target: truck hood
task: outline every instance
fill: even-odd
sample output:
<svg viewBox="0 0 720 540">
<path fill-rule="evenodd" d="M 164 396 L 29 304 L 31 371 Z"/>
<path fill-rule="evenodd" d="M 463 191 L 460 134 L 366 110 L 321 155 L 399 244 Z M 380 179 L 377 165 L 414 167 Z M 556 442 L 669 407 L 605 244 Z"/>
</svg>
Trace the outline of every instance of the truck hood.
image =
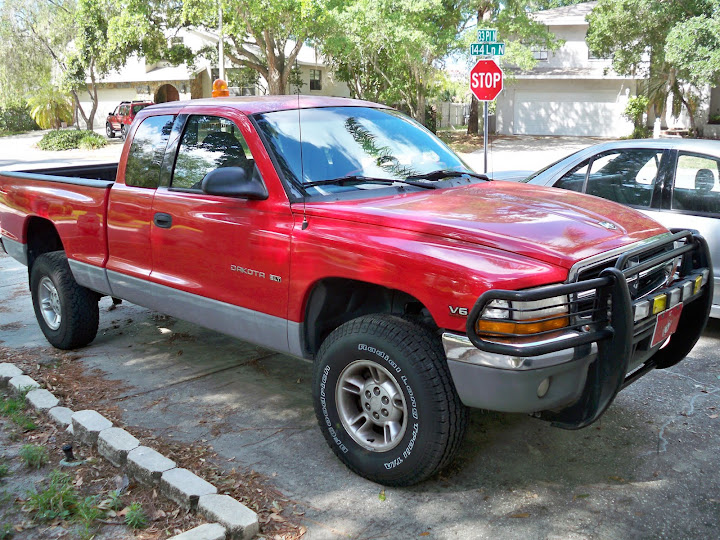
<svg viewBox="0 0 720 540">
<path fill-rule="evenodd" d="M 306 215 L 373 224 L 384 227 L 413 231 L 486 246 L 521 255 L 569 269 L 580 260 L 666 232 L 665 228 L 639 212 L 610 201 L 565 190 L 499 181 L 474 184 L 466 186 L 424 191 L 370 199 L 308 203 L 305 208 Z"/>
</svg>

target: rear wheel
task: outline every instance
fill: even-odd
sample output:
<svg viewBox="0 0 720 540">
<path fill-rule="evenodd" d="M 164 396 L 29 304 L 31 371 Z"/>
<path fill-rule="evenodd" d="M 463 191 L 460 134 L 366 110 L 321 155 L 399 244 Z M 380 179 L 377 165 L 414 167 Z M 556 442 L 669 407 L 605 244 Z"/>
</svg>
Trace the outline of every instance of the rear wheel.
<svg viewBox="0 0 720 540">
<path fill-rule="evenodd" d="M 40 255 L 32 266 L 30 282 L 34 310 L 40 327 L 47 340 L 54 346 L 60 349 L 73 349 L 87 345 L 96 337 L 99 321 L 98 294 L 77 284 L 71 272 L 64 252 L 57 251 Z"/>
<path fill-rule="evenodd" d="M 375 315 L 357 318 L 341 326 L 331 333 L 322 345 L 315 364 L 313 390 L 317 418 L 328 444 L 341 461 L 353 471 L 373 481 L 390 486 L 407 486 L 422 481 L 449 463 L 458 448 L 466 427 L 467 413 L 454 388 L 439 339 L 425 327 L 395 316 Z"/>
<path fill-rule="evenodd" d="M 109 122 L 107 122 L 106 125 L 106 133 L 108 138 L 114 138 L 115 136 L 114 130 Z"/>
</svg>

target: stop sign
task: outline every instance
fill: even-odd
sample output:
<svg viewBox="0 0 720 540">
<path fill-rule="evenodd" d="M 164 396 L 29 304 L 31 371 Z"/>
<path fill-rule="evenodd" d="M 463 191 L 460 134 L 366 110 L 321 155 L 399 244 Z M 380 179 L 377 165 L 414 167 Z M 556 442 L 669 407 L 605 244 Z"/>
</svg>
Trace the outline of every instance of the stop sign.
<svg viewBox="0 0 720 540">
<path fill-rule="evenodd" d="M 493 101 L 503 89 L 503 72 L 494 60 L 487 59 L 485 60 L 479 60 L 471 70 L 470 75 L 470 89 L 479 101 Z"/>
</svg>

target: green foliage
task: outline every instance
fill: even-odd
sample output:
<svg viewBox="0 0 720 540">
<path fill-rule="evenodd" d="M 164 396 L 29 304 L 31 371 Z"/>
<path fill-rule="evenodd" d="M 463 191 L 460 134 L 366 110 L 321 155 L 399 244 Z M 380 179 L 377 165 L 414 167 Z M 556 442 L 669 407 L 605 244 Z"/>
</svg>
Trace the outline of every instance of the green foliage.
<svg viewBox="0 0 720 540">
<path fill-rule="evenodd" d="M 15 397 L 11 397 L 3 396 L 0 400 L 0 414 L 9 418 L 24 431 L 30 431 L 38 428 L 34 420 L 24 413 L 27 405 L 25 399 L 28 389 L 23 389 L 19 396 Z"/>
<path fill-rule="evenodd" d="M 716 84 L 720 76 L 720 10 L 708 15 L 704 14 L 690 18 L 674 26 L 667 35 L 666 48 L 667 61 L 677 69 L 680 77 L 697 86 L 708 84 Z M 720 9 L 720 2 L 716 3 Z"/>
<path fill-rule="evenodd" d="M 14 529 L 10 523 L 7 523 L 0 526 L 0 540 L 8 540 L 12 538 L 14 533 Z"/>
<path fill-rule="evenodd" d="M 49 483 L 47 488 L 39 492 L 35 491 L 30 492 L 28 499 L 25 505 L 26 509 L 35 513 L 35 518 L 41 521 L 50 521 L 56 519 L 61 519 L 66 520 L 70 518 L 75 510 L 78 502 L 77 494 L 72 485 L 71 478 L 68 474 L 55 470 L 50 473 Z"/>
<path fill-rule="evenodd" d="M 139 502 L 133 502 L 129 507 L 127 514 L 125 516 L 125 524 L 134 529 L 140 529 L 145 528 L 148 524 L 148 518 L 141 505 Z"/>
<path fill-rule="evenodd" d="M 0 479 L 5 478 L 3 477 L 9 476 L 10 472 L 9 467 L 6 463 L 0 463 Z"/>
<path fill-rule="evenodd" d="M 26 103 L 21 105 L 13 105 L 4 107 L 0 107 L 0 134 L 9 134 L 25 132 L 39 129 L 39 127 L 30 115 L 30 110 Z"/>
<path fill-rule="evenodd" d="M 649 104 L 649 100 L 647 96 L 641 95 L 637 95 L 629 98 L 625 109 L 623 115 L 626 119 L 632 122 L 637 129 L 642 124 L 643 116 L 647 109 Z"/>
<path fill-rule="evenodd" d="M 93 537 L 93 532 L 96 526 L 96 520 L 100 519 L 104 516 L 104 511 L 98 507 L 98 496 L 88 496 L 77 503 L 74 513 L 74 517 L 81 525 L 80 537 L 83 539 L 89 539 Z"/>
<path fill-rule="evenodd" d="M 73 109 L 72 102 L 68 95 L 54 87 L 50 86 L 43 89 L 28 99 L 28 106 L 31 108 L 30 115 L 35 122 L 43 129 L 59 129 L 62 122 L 71 123 L 73 118 Z"/>
<path fill-rule="evenodd" d="M 49 455 L 47 450 L 44 446 L 38 445 L 27 444 L 22 446 L 19 452 L 19 456 L 28 468 L 34 468 L 39 469 L 49 462 Z"/>
<path fill-rule="evenodd" d="M 713 124 L 720 124 L 720 114 L 709 115 L 708 123 Z"/>
<path fill-rule="evenodd" d="M 58 130 L 47 133 L 36 145 L 42 150 L 52 150 L 56 151 L 79 148 L 88 149 L 96 149 L 106 146 L 107 142 L 104 137 L 94 132 L 87 130 L 81 130 L 72 129 L 68 130 Z"/>
</svg>

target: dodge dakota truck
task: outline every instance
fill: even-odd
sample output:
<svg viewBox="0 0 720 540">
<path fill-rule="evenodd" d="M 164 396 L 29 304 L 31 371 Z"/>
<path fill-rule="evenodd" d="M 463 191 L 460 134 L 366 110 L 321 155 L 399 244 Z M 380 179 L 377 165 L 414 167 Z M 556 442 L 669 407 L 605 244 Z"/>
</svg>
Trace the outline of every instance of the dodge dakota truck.
<svg viewBox="0 0 720 540">
<path fill-rule="evenodd" d="M 336 98 L 270 96 L 172 102 L 143 109 L 132 124 L 118 164 L 0 173 L 0 224 L 3 250 L 28 267 L 33 306 L 42 332 L 53 346 L 66 350 L 90 344 L 98 331 L 98 301 L 103 295 L 132 302 L 314 363 L 313 395 L 319 426 L 331 449 L 351 470 L 383 485 L 410 485 L 431 476 L 451 460 L 464 434 L 468 407 L 530 414 L 566 429 L 583 428 L 601 417 L 620 390 L 651 370 L 672 367 L 690 352 L 706 324 L 712 297 L 712 269 L 705 240 L 694 231 L 666 229 L 636 211 L 605 200 L 568 191 L 491 180 L 472 171 L 435 136 L 399 112 L 379 104 Z"/>
</svg>

